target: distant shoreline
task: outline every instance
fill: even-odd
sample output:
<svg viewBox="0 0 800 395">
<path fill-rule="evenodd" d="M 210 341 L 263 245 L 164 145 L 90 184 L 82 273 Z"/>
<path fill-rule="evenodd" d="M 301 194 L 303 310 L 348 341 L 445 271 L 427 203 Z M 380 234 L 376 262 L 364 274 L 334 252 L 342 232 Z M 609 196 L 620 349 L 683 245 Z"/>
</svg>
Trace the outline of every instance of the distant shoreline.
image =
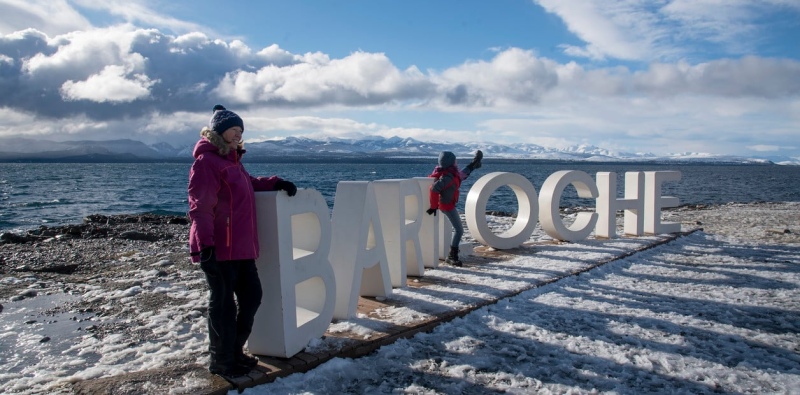
<svg viewBox="0 0 800 395">
<path fill-rule="evenodd" d="M 779 164 L 772 162 L 748 162 L 696 159 L 684 159 L 672 161 L 663 160 L 585 160 L 508 158 L 485 157 L 485 162 L 499 164 L 512 163 L 551 164 L 604 164 L 627 165 L 670 165 L 723 166 L 792 166 Z M 361 163 L 386 164 L 397 163 L 414 163 L 427 164 L 436 160 L 437 156 L 347 156 L 317 155 L 305 157 L 296 155 L 268 156 L 252 156 L 244 155 L 243 163 L 319 163 L 323 164 L 336 163 L 356 164 Z M 147 158 L 113 155 L 89 155 L 85 156 L 49 158 L 0 158 L 0 163 L 16 164 L 33 163 L 83 163 L 87 164 L 108 163 L 192 163 L 195 158 Z"/>
</svg>

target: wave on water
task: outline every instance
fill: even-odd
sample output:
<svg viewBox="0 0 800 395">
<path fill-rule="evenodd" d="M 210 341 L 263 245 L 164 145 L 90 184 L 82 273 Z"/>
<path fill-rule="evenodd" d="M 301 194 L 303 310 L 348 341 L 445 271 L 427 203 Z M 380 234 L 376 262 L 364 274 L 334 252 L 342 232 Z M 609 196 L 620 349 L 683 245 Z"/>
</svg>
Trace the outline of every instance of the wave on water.
<svg viewBox="0 0 800 395">
<path fill-rule="evenodd" d="M 50 201 L 42 201 L 26 202 L 18 203 L 18 207 L 34 208 L 39 207 L 55 206 L 62 205 L 67 205 L 73 203 L 66 199 L 54 199 Z"/>
</svg>

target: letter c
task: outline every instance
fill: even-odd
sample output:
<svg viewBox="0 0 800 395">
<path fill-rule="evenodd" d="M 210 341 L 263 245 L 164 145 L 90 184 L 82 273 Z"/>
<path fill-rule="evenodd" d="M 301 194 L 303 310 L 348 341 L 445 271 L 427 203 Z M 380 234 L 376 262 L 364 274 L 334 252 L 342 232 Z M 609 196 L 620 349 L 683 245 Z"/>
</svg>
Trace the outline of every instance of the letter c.
<svg viewBox="0 0 800 395">
<path fill-rule="evenodd" d="M 566 241 L 577 241 L 585 239 L 593 230 L 597 221 L 598 213 L 579 212 L 571 227 L 565 226 L 560 217 L 559 210 L 561 197 L 566 186 L 571 184 L 576 188 L 579 198 L 597 198 L 599 195 L 597 186 L 591 176 L 582 171 L 565 170 L 553 173 L 546 179 L 542 187 L 539 205 L 542 210 L 540 220 L 543 229 L 547 234 L 555 239 Z"/>
</svg>

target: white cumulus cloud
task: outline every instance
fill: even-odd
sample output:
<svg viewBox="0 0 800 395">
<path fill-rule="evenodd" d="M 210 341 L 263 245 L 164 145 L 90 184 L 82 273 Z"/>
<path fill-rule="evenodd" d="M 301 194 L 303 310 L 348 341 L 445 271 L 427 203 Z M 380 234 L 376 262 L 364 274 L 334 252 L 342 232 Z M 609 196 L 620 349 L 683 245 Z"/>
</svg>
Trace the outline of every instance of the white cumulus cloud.
<svg viewBox="0 0 800 395">
<path fill-rule="evenodd" d="M 131 74 L 122 66 L 111 65 L 106 67 L 99 73 L 91 76 L 83 81 L 76 81 L 68 80 L 62 85 L 61 92 L 65 100 L 88 100 L 100 103 L 105 102 L 129 102 L 140 98 L 147 97 L 150 93 L 149 88 L 158 81 L 153 81 L 141 74 Z"/>
</svg>

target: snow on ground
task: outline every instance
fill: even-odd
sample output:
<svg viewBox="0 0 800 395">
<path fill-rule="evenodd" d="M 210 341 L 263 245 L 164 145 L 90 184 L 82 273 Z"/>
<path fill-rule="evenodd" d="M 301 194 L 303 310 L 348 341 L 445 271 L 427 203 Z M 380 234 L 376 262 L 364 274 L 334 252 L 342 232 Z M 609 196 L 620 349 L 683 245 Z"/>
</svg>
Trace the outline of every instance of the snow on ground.
<svg viewBox="0 0 800 395">
<path fill-rule="evenodd" d="M 700 232 L 553 284 L 533 289 L 440 326 L 433 331 L 383 347 L 375 353 L 359 359 L 334 359 L 305 374 L 297 374 L 246 390 L 245 394 L 410 393 L 482 394 L 489 393 L 687 393 L 800 393 L 800 248 L 793 246 L 738 244 Z M 535 255 L 527 263 L 536 265 Z"/>
<path fill-rule="evenodd" d="M 297 374 L 246 390 L 245 394 L 410 393 L 414 394 L 555 393 L 800 393 L 800 244 L 763 244 L 698 231 L 663 245 L 498 302 L 409 339 L 400 340 L 358 360 L 336 358 L 304 374 Z M 207 298 L 200 271 L 184 271 L 168 277 L 161 276 L 158 261 L 151 270 L 135 271 L 130 278 L 118 278 L 116 290 L 108 290 L 89 283 L 76 286 L 68 293 L 39 291 L 39 296 L 6 303 L 0 317 L 0 387 L 7 393 L 68 393 L 70 382 L 162 367 L 176 363 L 207 363 L 206 321 L 202 313 Z M 503 291 L 563 275 L 664 238 L 659 236 L 554 244 L 538 227 L 527 246 L 502 259 L 461 269 L 445 266 L 426 272 L 426 278 L 459 279 L 458 287 L 397 288 L 393 297 L 406 304 L 380 312 L 388 322 L 397 323 L 418 320 L 420 316 L 476 303 Z M 106 316 L 102 311 L 76 312 L 62 307 L 79 298 L 92 298 L 122 307 L 126 314 Z M 364 316 L 332 324 L 330 331 L 356 331 L 367 337 L 380 328 Z M 186 377 L 168 390 L 172 393 L 195 393 L 209 385 L 201 378 Z M 167 295 L 176 302 L 154 312 L 142 308 L 153 295 Z M 134 326 L 123 333 L 110 333 L 100 338 L 86 331 L 89 326 Z M 313 341 L 309 347 L 332 347 L 335 336 Z M 34 277 L 7 277 L 3 281 L 22 281 L 37 285 Z M 494 227 L 507 226 L 507 220 L 494 218 Z"/>
</svg>

